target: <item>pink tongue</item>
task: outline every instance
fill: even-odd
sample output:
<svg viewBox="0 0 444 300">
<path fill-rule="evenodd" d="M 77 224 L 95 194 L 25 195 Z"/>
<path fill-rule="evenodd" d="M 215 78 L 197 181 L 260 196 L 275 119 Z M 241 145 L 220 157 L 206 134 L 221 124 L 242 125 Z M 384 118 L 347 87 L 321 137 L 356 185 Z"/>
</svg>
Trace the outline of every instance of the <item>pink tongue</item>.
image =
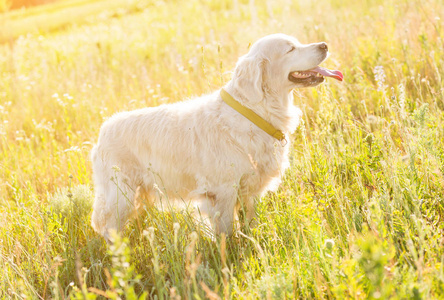
<svg viewBox="0 0 444 300">
<path fill-rule="evenodd" d="M 309 71 L 313 71 L 319 73 L 324 76 L 334 78 L 340 81 L 344 80 L 343 79 L 343 74 L 339 71 L 335 70 L 331 70 L 324 68 L 318 66 L 318 67 L 312 69 Z"/>
</svg>

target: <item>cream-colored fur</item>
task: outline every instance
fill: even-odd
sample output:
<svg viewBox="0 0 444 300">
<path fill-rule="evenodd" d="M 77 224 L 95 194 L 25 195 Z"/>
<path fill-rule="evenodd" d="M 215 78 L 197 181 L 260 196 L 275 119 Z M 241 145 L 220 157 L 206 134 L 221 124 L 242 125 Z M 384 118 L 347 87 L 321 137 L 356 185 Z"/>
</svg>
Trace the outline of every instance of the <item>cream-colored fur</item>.
<svg viewBox="0 0 444 300">
<path fill-rule="evenodd" d="M 214 93 L 186 101 L 114 114 L 101 128 L 98 142 L 92 150 L 92 157 L 95 187 L 95 198 L 92 222 L 94 229 L 109 241 L 109 230 L 121 230 L 135 209 L 135 194 L 138 187 L 155 198 L 155 183 L 170 199 L 199 200 L 204 204 L 199 208 L 213 218 L 216 232 L 232 233 L 234 211 L 241 204 L 245 206 L 248 220 L 254 217 L 254 199 L 278 187 L 280 179 L 288 165 L 289 142 L 284 146 L 223 102 L 218 91 Z M 288 79 L 289 72 L 313 68 L 325 59 L 326 54 L 319 50 L 319 44 L 302 45 L 295 38 L 282 34 L 274 34 L 258 40 L 246 55 L 239 59 L 232 78 L 224 88 L 238 101 L 251 109 L 287 135 L 295 130 L 302 112 L 293 105 L 292 89 L 299 86 Z"/>
</svg>

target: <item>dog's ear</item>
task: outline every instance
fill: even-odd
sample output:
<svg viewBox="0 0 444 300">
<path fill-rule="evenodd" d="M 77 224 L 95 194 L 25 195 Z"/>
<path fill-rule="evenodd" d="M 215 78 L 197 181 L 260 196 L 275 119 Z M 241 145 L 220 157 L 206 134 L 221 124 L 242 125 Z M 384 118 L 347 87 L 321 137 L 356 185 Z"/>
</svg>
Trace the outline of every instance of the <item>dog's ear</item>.
<svg viewBox="0 0 444 300">
<path fill-rule="evenodd" d="M 251 103 L 257 103 L 263 100 L 264 96 L 264 80 L 266 76 L 265 72 L 266 70 L 267 60 L 263 58 L 257 57 L 247 57 L 245 56 L 240 58 L 236 66 L 233 79 L 234 81 L 234 86 L 237 91 Z"/>
</svg>

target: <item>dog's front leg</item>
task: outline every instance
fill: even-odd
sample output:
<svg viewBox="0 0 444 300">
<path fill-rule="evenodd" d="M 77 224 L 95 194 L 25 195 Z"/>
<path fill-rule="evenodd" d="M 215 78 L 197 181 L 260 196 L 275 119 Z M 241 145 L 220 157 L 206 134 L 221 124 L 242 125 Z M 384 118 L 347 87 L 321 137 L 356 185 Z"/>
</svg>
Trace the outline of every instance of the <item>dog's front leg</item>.
<svg viewBox="0 0 444 300">
<path fill-rule="evenodd" d="M 201 197 L 206 199 L 205 204 L 200 207 L 201 211 L 206 214 L 210 217 L 214 227 L 216 234 L 224 233 L 231 236 L 233 229 L 234 212 L 237 200 L 237 191 L 234 183 L 229 183 L 216 187 L 208 187 L 204 189 L 208 191 Z"/>
</svg>

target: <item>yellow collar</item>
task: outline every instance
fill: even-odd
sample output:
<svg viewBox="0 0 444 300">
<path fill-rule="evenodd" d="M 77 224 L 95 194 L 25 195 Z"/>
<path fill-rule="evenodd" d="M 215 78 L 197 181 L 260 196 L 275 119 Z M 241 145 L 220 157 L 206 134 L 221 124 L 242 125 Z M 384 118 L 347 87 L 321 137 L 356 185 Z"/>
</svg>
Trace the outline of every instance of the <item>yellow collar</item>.
<svg viewBox="0 0 444 300">
<path fill-rule="evenodd" d="M 254 112 L 250 109 L 244 106 L 237 101 L 227 92 L 222 88 L 220 93 L 222 98 L 224 102 L 230 106 L 249 120 L 268 134 L 273 137 L 280 141 L 282 145 L 285 145 L 287 141 L 284 133 L 276 128 Z"/>
</svg>

